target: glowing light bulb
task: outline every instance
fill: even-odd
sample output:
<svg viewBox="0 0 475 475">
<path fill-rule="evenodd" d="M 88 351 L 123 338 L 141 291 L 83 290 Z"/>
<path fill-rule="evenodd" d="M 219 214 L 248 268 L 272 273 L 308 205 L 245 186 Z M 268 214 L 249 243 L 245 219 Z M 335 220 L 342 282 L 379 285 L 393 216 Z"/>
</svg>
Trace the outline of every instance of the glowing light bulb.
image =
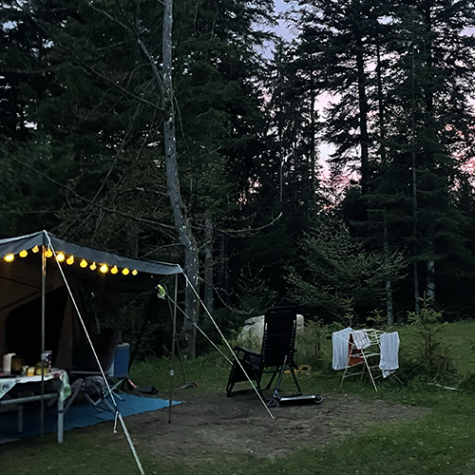
<svg viewBox="0 0 475 475">
<path fill-rule="evenodd" d="M 135 276 L 138 274 L 138 271 L 134 269 L 132 272 L 132 275 Z"/>
<path fill-rule="evenodd" d="M 61 253 L 58 253 L 56 257 L 59 262 L 63 262 L 65 260 L 65 256 L 64 253 L 60 252 Z"/>
<path fill-rule="evenodd" d="M 21 258 L 25 258 L 28 254 L 28 253 L 26 250 L 22 250 L 19 254 L 19 255 Z"/>
<path fill-rule="evenodd" d="M 37 245 L 33 247 L 32 250 L 33 253 L 37 253 L 39 252 L 39 248 Z"/>
<path fill-rule="evenodd" d="M 129 269 L 125 268 L 122 270 L 122 274 L 125 276 L 126 276 L 130 273 Z"/>
<path fill-rule="evenodd" d="M 81 259 L 80 266 L 82 268 L 86 268 L 88 265 L 87 261 L 83 259 L 82 261 Z"/>
<path fill-rule="evenodd" d="M 6 256 L 5 254 L 4 260 L 7 262 L 11 262 L 13 261 L 15 257 L 14 254 L 7 254 Z"/>
<path fill-rule="evenodd" d="M 66 262 L 68 265 L 72 265 L 74 262 L 74 256 L 71 255 L 66 261 Z"/>
<path fill-rule="evenodd" d="M 118 269 L 117 266 L 113 266 L 115 267 L 111 268 L 110 272 L 114 275 L 118 273 Z"/>
<path fill-rule="evenodd" d="M 104 274 L 108 272 L 109 270 L 108 266 L 106 264 L 102 264 L 99 269 L 101 273 L 105 273 Z"/>
<path fill-rule="evenodd" d="M 93 271 L 97 269 L 97 266 L 95 262 L 93 262 L 89 267 L 91 271 Z"/>
<path fill-rule="evenodd" d="M 53 253 L 51 249 L 48 248 L 45 253 L 45 257 L 50 258 L 48 257 L 52 257 Z"/>
</svg>

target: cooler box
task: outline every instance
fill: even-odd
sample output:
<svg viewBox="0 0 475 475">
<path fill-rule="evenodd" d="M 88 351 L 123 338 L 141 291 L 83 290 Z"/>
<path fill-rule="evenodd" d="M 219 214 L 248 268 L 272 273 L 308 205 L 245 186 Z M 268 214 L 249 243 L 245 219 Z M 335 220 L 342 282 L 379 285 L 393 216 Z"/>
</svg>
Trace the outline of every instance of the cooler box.
<svg viewBox="0 0 475 475">
<path fill-rule="evenodd" d="M 121 343 L 117 347 L 112 365 L 109 374 L 111 377 L 118 378 L 125 378 L 128 374 L 129 359 L 130 351 L 130 347 L 129 343 Z"/>
</svg>

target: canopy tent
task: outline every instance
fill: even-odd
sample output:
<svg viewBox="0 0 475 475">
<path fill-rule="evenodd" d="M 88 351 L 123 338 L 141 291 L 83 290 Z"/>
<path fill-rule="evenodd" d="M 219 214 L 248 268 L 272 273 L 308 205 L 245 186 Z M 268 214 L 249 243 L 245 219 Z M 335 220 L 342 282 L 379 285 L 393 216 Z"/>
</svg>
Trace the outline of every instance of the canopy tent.
<svg viewBox="0 0 475 475">
<path fill-rule="evenodd" d="M 94 294 L 109 295 L 109 302 L 117 302 L 128 294 L 154 290 L 164 276 L 182 274 L 232 354 L 232 349 L 213 317 L 201 300 L 197 292 L 179 265 L 133 259 L 79 245 L 60 239 L 45 231 L 29 235 L 0 240 L 0 277 L 0 355 L 16 349 L 7 345 L 9 333 L 22 335 L 21 341 L 25 334 L 31 334 L 41 341 L 41 351 L 45 350 L 48 333 L 52 328 L 57 335 L 56 359 L 53 351 L 53 365 L 67 369 L 72 360 L 72 350 L 76 342 L 76 331 L 81 329 L 74 314 L 78 314 L 81 325 L 85 331 L 89 345 L 93 345 L 86 330 L 76 296 L 80 287 L 94 289 Z M 104 373 L 100 368 L 116 410 L 116 418 L 121 424 L 142 475 L 144 471 Z M 174 305 L 173 318 L 173 340 L 172 363 L 176 337 L 176 282 L 175 278 L 175 301 L 165 292 L 166 298 Z M 36 316 L 41 335 L 26 326 L 31 309 Z M 274 418 L 249 377 L 247 378 L 270 416 Z M 169 404 L 170 412 L 172 405 L 172 388 L 171 384 Z M 42 400 L 42 422 L 44 405 Z M 200 330 L 196 322 L 191 322 Z"/>
<path fill-rule="evenodd" d="M 0 240 L 0 325 L 0 356 L 7 352 L 33 353 L 37 361 L 40 356 L 39 350 L 53 350 L 53 363 L 58 367 L 67 368 L 71 366 L 73 347 L 81 342 L 82 334 L 71 297 L 65 286 L 65 278 L 73 294 L 79 296 L 79 289 L 85 290 L 94 296 L 94 305 L 109 308 L 120 303 L 124 303 L 134 294 L 153 290 L 164 276 L 174 275 L 183 273 L 180 265 L 134 259 L 80 245 L 61 239 L 46 231 Z M 74 297 L 76 303 L 82 300 Z M 43 334 L 41 342 L 39 332 Z"/>
</svg>

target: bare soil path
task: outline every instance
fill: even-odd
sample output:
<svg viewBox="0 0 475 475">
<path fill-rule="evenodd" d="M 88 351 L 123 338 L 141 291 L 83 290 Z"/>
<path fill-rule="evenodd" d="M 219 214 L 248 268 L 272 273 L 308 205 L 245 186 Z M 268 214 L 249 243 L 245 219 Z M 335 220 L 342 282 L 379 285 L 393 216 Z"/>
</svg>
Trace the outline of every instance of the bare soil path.
<svg viewBox="0 0 475 475">
<path fill-rule="evenodd" d="M 406 406 L 379 400 L 366 399 L 344 394 L 326 394 L 322 404 L 286 406 L 277 406 L 271 409 L 276 419 L 272 419 L 253 393 L 228 398 L 223 394 L 215 394 L 198 396 L 183 392 L 184 403 L 173 407 L 170 424 L 168 409 L 136 415 L 125 419 L 129 431 L 138 449 L 145 450 L 162 459 L 177 460 L 191 464 L 216 458 L 244 454 L 271 459 L 288 455 L 292 451 L 306 447 L 315 448 L 340 439 L 348 434 L 360 432 L 372 425 L 415 420 L 429 413 L 430 409 Z M 110 424 L 102 424 L 86 430 L 94 432 L 96 437 L 110 437 Z"/>
</svg>

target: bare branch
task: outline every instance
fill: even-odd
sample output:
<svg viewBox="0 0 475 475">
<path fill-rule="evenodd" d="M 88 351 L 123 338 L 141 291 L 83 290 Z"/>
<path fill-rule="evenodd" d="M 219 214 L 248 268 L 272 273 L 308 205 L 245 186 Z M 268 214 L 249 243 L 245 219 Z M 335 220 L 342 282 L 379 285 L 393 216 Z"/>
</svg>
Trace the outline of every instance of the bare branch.
<svg viewBox="0 0 475 475">
<path fill-rule="evenodd" d="M 3 151 L 4 156 L 32 171 L 58 186 L 66 190 L 80 200 L 100 210 L 139 222 L 175 231 L 174 226 L 167 225 L 157 221 L 142 218 L 115 210 L 94 202 L 78 194 L 76 191 L 52 178 L 46 174 L 32 166 L 23 162 L 12 155 Z"/>
<path fill-rule="evenodd" d="M 162 94 L 164 93 L 164 87 L 162 77 L 157 67 L 156 62 L 146 45 L 143 42 L 137 29 L 133 26 L 131 22 L 128 22 L 129 24 L 124 23 L 117 18 L 111 15 L 107 12 L 103 10 L 98 8 L 91 3 L 86 4 L 95 11 L 101 13 L 111 20 L 115 22 L 131 33 L 133 33 L 136 38 L 137 43 L 148 61 L 152 70 L 155 79 L 157 83 L 158 87 Z M 120 5 L 118 5 L 125 17 L 128 18 Z"/>
</svg>

